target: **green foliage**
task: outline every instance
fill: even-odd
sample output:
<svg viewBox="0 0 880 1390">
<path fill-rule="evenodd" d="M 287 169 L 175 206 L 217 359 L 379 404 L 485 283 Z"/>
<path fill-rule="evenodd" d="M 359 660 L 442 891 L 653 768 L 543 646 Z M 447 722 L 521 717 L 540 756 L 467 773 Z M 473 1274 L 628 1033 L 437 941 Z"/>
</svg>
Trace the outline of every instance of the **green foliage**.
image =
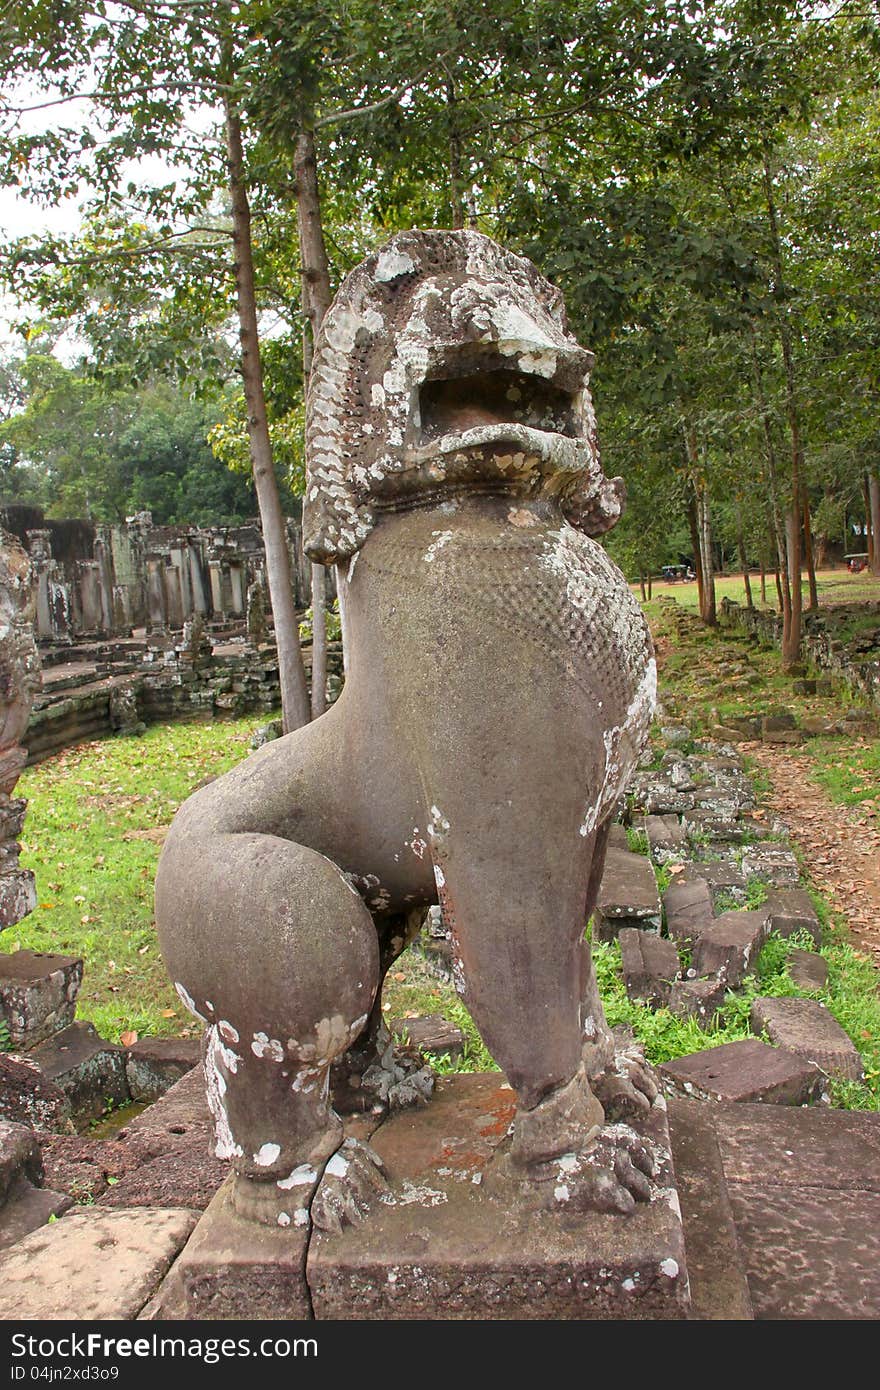
<svg viewBox="0 0 880 1390">
<path fill-rule="evenodd" d="M 334 598 L 331 604 L 326 608 L 326 632 L 328 641 L 340 641 L 342 636 L 341 619 L 339 612 L 338 598 Z M 311 643 L 312 637 L 313 614 L 311 606 L 305 612 L 299 627 L 299 635 L 301 643 Z"/>
</svg>

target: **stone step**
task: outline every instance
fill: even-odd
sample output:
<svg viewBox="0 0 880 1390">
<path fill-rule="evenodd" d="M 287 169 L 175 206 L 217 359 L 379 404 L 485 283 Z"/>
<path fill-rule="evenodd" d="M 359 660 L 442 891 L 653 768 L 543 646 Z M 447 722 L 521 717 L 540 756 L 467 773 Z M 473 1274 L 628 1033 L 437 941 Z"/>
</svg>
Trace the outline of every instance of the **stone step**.
<svg viewBox="0 0 880 1390">
<path fill-rule="evenodd" d="M 82 981 L 83 959 L 19 949 L 13 953 L 0 955 L 0 1019 L 6 1023 L 13 1045 L 31 1047 L 65 1028 L 73 1022 L 77 995 Z"/>
<path fill-rule="evenodd" d="M 62 1089 L 70 1101 L 74 1122 L 81 1126 L 101 1117 L 109 1109 L 126 1103 L 131 1099 L 126 1073 L 126 1050 L 100 1038 L 92 1024 L 85 1022 L 76 1022 L 35 1047 L 31 1055 L 47 1078 Z"/>
<path fill-rule="evenodd" d="M 134 1211 L 96 1209 L 71 1213 L 31 1234 L 0 1255 L 0 1318 L 22 1320 L 128 1320 L 136 1318 L 154 1292 L 195 1225 L 196 1214 L 183 1209 L 138 1209 Z"/>
</svg>

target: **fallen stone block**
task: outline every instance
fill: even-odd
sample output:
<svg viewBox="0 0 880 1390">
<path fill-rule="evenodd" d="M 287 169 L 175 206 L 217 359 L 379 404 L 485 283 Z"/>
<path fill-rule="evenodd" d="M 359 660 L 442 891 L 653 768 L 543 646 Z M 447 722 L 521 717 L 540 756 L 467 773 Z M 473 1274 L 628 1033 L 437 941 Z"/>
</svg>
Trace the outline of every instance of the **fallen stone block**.
<svg viewBox="0 0 880 1390">
<path fill-rule="evenodd" d="M 693 1017 L 702 1023 L 708 1021 L 723 1004 L 728 986 L 722 975 L 713 977 L 691 978 L 675 982 L 671 990 L 668 1005 L 671 1012 L 680 1017 Z"/>
<path fill-rule="evenodd" d="M 660 1068 L 661 1077 L 678 1093 L 692 1098 L 742 1103 L 746 1102 L 791 1105 L 802 1105 L 820 1097 L 824 1088 L 824 1077 L 817 1067 L 800 1059 L 787 1050 L 771 1046 L 757 1039 L 748 1039 L 719 1045 L 663 1064 Z"/>
<path fill-rule="evenodd" d="M 75 1124 L 82 1125 L 99 1118 L 109 1110 L 130 1101 L 125 1065 L 125 1050 L 100 1038 L 92 1023 L 76 1022 L 37 1046 L 31 1054 L 47 1078 L 57 1084 L 68 1096 Z"/>
<path fill-rule="evenodd" d="M 597 939 L 605 941 L 613 939 L 623 927 L 633 927 L 646 930 L 660 931 L 661 909 L 655 876 L 649 860 L 646 856 L 622 850 L 609 850 L 599 890 L 594 919 L 594 927 Z"/>
<path fill-rule="evenodd" d="M 656 934 L 625 927 L 619 933 L 624 981 L 628 997 L 648 1004 L 655 1008 L 662 1007 L 668 1002 L 673 981 L 678 978 L 680 967 L 678 952 L 674 942 Z"/>
<path fill-rule="evenodd" d="M 646 816 L 643 821 L 643 828 L 648 841 L 651 859 L 657 864 L 664 864 L 672 860 L 682 859 L 687 849 L 686 838 L 677 816 L 667 815 L 665 816 Z"/>
<path fill-rule="evenodd" d="M 663 895 L 663 907 L 669 936 L 681 946 L 689 948 L 714 919 L 711 890 L 703 878 L 686 882 L 673 882 Z"/>
<path fill-rule="evenodd" d="M 761 729 L 762 735 L 797 730 L 797 721 L 794 715 L 787 710 L 761 717 Z"/>
<path fill-rule="evenodd" d="M 69 1208 L 71 1200 L 67 1195 L 45 1189 L 42 1156 L 36 1135 L 23 1125 L 0 1121 L 0 1249 L 12 1245 Z"/>
<path fill-rule="evenodd" d="M 745 904 L 747 894 L 745 878 L 734 860 L 724 859 L 715 861 L 694 861 L 686 865 L 678 880 L 683 883 L 691 883 L 699 879 L 703 880 L 709 885 L 714 908 L 719 898 L 729 897 L 740 903 Z"/>
<path fill-rule="evenodd" d="M 803 718 L 801 727 L 804 734 L 810 737 L 824 736 L 829 737 L 840 733 L 839 727 L 829 719 L 821 716 L 807 716 Z"/>
<path fill-rule="evenodd" d="M 800 870 L 797 858 L 791 850 L 781 844 L 748 844 L 743 850 L 741 860 L 742 871 L 746 878 L 756 877 L 773 888 L 795 888 L 799 882 Z"/>
<path fill-rule="evenodd" d="M 31 1234 L 0 1255 L 0 1318 L 20 1320 L 129 1320 L 135 1318 L 153 1294 L 195 1225 L 195 1213 L 183 1210 L 140 1209 L 133 1211 L 95 1209 L 67 1214 L 62 1219 Z"/>
<path fill-rule="evenodd" d="M 458 1059 L 463 1053 L 465 1038 L 463 1032 L 458 1027 L 439 1015 L 430 1015 L 421 1017 L 393 1019 L 391 1023 L 391 1032 L 398 1037 L 406 1036 L 412 1046 L 420 1052 L 426 1052 Z"/>
<path fill-rule="evenodd" d="M 752 1006 L 750 1023 L 755 1032 L 766 1032 L 771 1041 L 808 1062 L 813 1063 L 828 1075 L 859 1082 L 864 1080 L 864 1065 L 858 1049 L 827 1008 L 817 1001 L 797 998 L 769 998 L 755 1000 Z"/>
<path fill-rule="evenodd" d="M 808 933 L 817 947 L 821 944 L 821 929 L 817 913 L 811 897 L 805 889 L 793 888 L 773 890 L 769 893 L 763 905 L 770 915 L 770 930 L 783 938 L 788 938 L 800 931 Z"/>
<path fill-rule="evenodd" d="M 32 1232 L 46 1225 L 51 1219 L 63 1215 L 73 1204 L 71 1196 L 43 1187 L 36 1187 L 23 1181 L 11 1194 L 5 1206 L 0 1211 L 0 1250 L 17 1244 Z"/>
<path fill-rule="evenodd" d="M 70 1102 L 62 1089 L 44 1075 L 39 1066 L 31 1058 L 14 1054 L 0 1054 L 0 1118 L 26 1125 L 35 1130 L 65 1132 L 72 1129 Z"/>
<path fill-rule="evenodd" d="M 33 911 L 37 903 L 35 880 L 32 870 L 16 869 L 9 872 L 0 874 L 0 930 L 17 923 Z"/>
<path fill-rule="evenodd" d="M 21 950 L 0 956 L 0 1020 L 6 1022 L 13 1045 L 33 1046 L 72 1023 L 83 972 L 83 960 L 71 957 Z"/>
<path fill-rule="evenodd" d="M 197 1038 L 191 1039 L 169 1038 L 145 1038 L 128 1048 L 125 1065 L 127 1079 L 131 1098 L 135 1101 L 155 1101 L 188 1072 L 199 1064 L 201 1057 L 201 1040 Z"/>
<path fill-rule="evenodd" d="M 824 958 L 816 952 L 795 949 L 790 952 L 788 959 L 788 972 L 792 980 L 799 988 L 816 991 L 824 989 L 828 980 L 828 965 Z"/>
<path fill-rule="evenodd" d="M 754 967 L 758 956 L 769 935 L 769 916 L 764 909 L 753 911 L 735 910 L 723 913 L 704 930 L 693 946 L 692 965 L 698 975 L 711 976 L 723 975 L 729 987 L 736 988 Z"/>
<path fill-rule="evenodd" d="M 39 1142 L 33 1132 L 23 1125 L 6 1121 L 0 1121 L 0 1205 L 6 1202 L 11 1192 L 22 1178 L 32 1185 L 41 1185 L 43 1178 L 43 1165 Z"/>
</svg>

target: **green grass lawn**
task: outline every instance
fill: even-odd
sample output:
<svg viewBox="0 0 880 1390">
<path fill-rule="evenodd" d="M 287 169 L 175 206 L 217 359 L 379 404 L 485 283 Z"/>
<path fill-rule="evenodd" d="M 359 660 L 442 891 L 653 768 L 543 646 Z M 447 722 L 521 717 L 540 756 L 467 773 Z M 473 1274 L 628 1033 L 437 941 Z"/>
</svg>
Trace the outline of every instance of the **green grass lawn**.
<svg viewBox="0 0 880 1390">
<path fill-rule="evenodd" d="M 246 755 L 257 718 L 242 721 L 155 726 L 139 738 L 112 738 L 74 747 L 25 772 L 15 791 L 30 801 L 24 829 L 22 862 L 36 873 L 38 906 L 29 917 L 0 936 L 0 950 L 23 948 L 84 957 L 85 970 L 77 1016 L 92 1021 L 103 1037 L 116 1041 L 123 1032 L 178 1035 L 195 1031 L 195 1024 L 170 987 L 158 949 L 153 917 L 153 886 L 163 831 L 180 804 L 203 779 L 225 771 Z"/>
<path fill-rule="evenodd" d="M 880 580 L 865 573 L 853 575 L 843 568 L 822 570 L 817 573 L 817 588 L 820 605 L 855 602 L 866 600 L 880 601 Z M 652 587 L 652 598 L 655 602 L 660 597 L 673 598 L 684 607 L 695 610 L 698 606 L 698 589 L 695 581 L 674 583 L 655 581 Z M 715 586 L 718 605 L 725 596 L 739 603 L 745 603 L 745 587 L 741 572 L 730 575 L 716 576 Z M 778 604 L 773 574 L 768 574 L 766 584 L 767 610 L 777 610 Z M 761 606 L 760 575 L 749 572 L 754 605 Z M 802 588 L 805 608 L 809 601 L 808 583 L 804 578 Z M 635 594 L 639 592 L 638 583 L 630 586 Z"/>
</svg>

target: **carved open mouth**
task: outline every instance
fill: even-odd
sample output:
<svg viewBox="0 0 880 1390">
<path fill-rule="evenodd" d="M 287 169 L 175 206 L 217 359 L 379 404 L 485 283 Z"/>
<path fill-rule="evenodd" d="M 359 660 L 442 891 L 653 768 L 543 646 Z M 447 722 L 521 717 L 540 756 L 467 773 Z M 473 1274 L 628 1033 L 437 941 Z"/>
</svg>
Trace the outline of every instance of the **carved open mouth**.
<svg viewBox="0 0 880 1390">
<path fill-rule="evenodd" d="M 503 426 L 514 425 L 537 431 L 576 438 L 581 433 L 574 394 L 538 376 L 510 369 L 502 368 L 458 376 L 426 380 L 420 388 L 418 402 L 420 428 L 416 431 L 419 444 L 425 446 L 446 436 L 459 438 L 479 429 L 482 440 L 487 440 L 486 427 L 501 426 L 498 438 L 508 438 Z"/>
</svg>

